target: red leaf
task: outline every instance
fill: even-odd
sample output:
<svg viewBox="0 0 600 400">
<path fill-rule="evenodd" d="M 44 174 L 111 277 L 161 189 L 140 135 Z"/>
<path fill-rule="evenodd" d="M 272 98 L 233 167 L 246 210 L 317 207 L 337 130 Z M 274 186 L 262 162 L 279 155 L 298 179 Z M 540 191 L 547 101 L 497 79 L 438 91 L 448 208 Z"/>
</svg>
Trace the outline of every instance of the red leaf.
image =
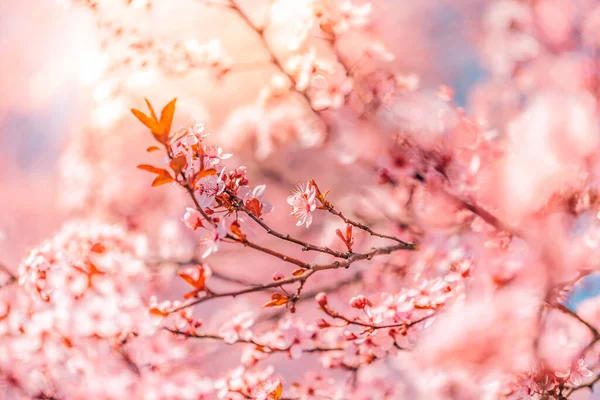
<svg viewBox="0 0 600 400">
<path fill-rule="evenodd" d="M 160 125 L 162 132 L 162 136 L 166 139 L 170 132 L 173 118 L 175 110 L 175 105 L 178 98 L 174 98 L 173 100 L 166 105 L 163 109 L 161 113 L 160 121 Z"/>
<path fill-rule="evenodd" d="M 241 230 L 241 228 L 239 223 L 236 219 L 230 226 L 230 230 L 237 236 L 242 240 L 245 240 L 246 236 Z"/>
<path fill-rule="evenodd" d="M 187 161 L 186 156 L 182 155 L 172 159 L 170 162 L 170 166 L 173 170 L 175 174 L 175 176 L 178 176 L 187 165 Z"/>
<path fill-rule="evenodd" d="M 106 249 L 106 247 L 100 243 L 96 243 L 91 247 L 90 251 L 98 253 L 103 253 Z"/>
<path fill-rule="evenodd" d="M 280 306 L 284 305 L 288 303 L 288 298 L 285 296 L 279 293 L 273 293 L 271 297 L 271 300 L 267 302 L 263 305 L 263 307 L 267 307 Z"/>
<path fill-rule="evenodd" d="M 168 313 L 164 311 L 160 310 L 157 308 L 152 308 L 149 310 L 150 314 L 161 316 L 168 316 Z"/>
<path fill-rule="evenodd" d="M 160 150 L 160 148 L 156 146 L 151 146 L 146 149 L 147 152 L 151 152 Z"/>
<path fill-rule="evenodd" d="M 163 172 L 156 177 L 152 183 L 153 187 L 162 185 L 168 183 L 173 182 L 174 180 L 172 176 L 166 171 Z"/>
<path fill-rule="evenodd" d="M 148 116 L 142 112 L 136 109 L 131 109 L 132 113 L 148 128 L 152 131 L 151 132 L 155 134 L 160 131 L 160 126 L 158 122 L 154 119 Z"/>
<path fill-rule="evenodd" d="M 162 174 L 163 172 L 167 172 L 166 170 L 152 166 L 153 165 L 138 165 L 137 168 L 143 170 L 154 173 L 158 174 Z"/>
<path fill-rule="evenodd" d="M 251 200 L 246 201 L 245 205 L 255 216 L 259 217 L 262 215 L 262 211 L 263 207 L 259 200 L 255 198 L 249 199 Z"/>
</svg>

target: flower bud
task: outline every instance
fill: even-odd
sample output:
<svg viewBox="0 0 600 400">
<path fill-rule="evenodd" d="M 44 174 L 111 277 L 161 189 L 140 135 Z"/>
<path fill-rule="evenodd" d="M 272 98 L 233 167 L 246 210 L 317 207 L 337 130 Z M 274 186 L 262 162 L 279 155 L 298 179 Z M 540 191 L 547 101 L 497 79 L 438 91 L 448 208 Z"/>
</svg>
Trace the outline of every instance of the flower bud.
<svg viewBox="0 0 600 400">
<path fill-rule="evenodd" d="M 363 295 L 359 295 L 351 298 L 349 303 L 351 307 L 359 309 L 364 309 L 367 305 L 371 306 L 372 305 L 370 301 L 364 296 Z"/>
<path fill-rule="evenodd" d="M 323 307 L 327 306 L 328 302 L 326 293 L 322 292 L 319 292 L 315 297 L 315 299 L 320 306 Z"/>
</svg>

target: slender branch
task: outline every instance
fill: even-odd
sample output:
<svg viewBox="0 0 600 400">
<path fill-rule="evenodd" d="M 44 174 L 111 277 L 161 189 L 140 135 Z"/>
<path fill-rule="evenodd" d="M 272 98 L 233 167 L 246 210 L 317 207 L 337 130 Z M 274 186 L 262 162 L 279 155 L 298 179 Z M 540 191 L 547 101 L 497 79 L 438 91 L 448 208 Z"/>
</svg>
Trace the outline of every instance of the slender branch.
<svg viewBox="0 0 600 400">
<path fill-rule="evenodd" d="M 568 398 L 572 393 L 582 389 L 587 388 L 591 391 L 593 392 L 593 388 L 596 383 L 600 382 L 600 374 L 598 374 L 594 379 L 586 383 L 584 383 L 578 386 L 573 387 L 566 392 L 564 396 L 564 398 Z"/>
<path fill-rule="evenodd" d="M 358 270 L 355 274 L 348 278 L 343 280 L 337 281 L 333 284 L 320 287 L 316 288 L 312 290 L 303 292 L 295 302 L 298 303 L 303 302 L 307 300 L 313 300 L 316 295 L 321 292 L 331 293 L 340 289 L 346 287 L 351 284 L 359 281 L 363 279 L 364 272 Z M 286 309 L 278 309 L 277 311 L 268 316 L 264 315 L 258 318 L 258 321 L 265 320 L 276 320 L 286 313 Z"/>
<path fill-rule="evenodd" d="M 364 224 L 353 220 L 346 217 L 339 211 L 334 208 L 335 207 L 326 201 L 323 205 L 328 212 L 341 218 L 344 222 L 360 229 L 367 232 L 372 236 L 376 236 L 382 238 L 389 239 L 401 243 L 405 244 L 412 249 L 416 248 L 413 243 L 408 243 L 392 235 L 388 235 L 375 232 L 371 228 Z"/>
<path fill-rule="evenodd" d="M 597 343 L 600 339 L 600 333 L 597 328 L 593 326 L 593 325 L 582 318 L 575 312 L 562 304 L 558 303 L 555 307 L 560 311 L 568 315 L 577 320 L 585 326 L 592 333 L 593 337 L 591 342 L 582 349 L 581 354 L 582 356 Z"/>
<path fill-rule="evenodd" d="M 184 336 L 189 338 L 210 339 L 224 341 L 224 337 L 215 333 L 193 333 L 185 332 L 165 327 L 164 329 L 174 334 Z M 239 338 L 235 343 L 253 344 L 261 349 L 261 351 L 268 353 L 283 352 L 288 352 L 293 345 L 286 348 L 280 348 L 260 343 L 253 339 L 245 339 Z M 313 348 L 303 349 L 301 350 L 306 353 L 335 351 L 344 350 L 340 347 L 319 347 L 317 346 Z"/>
<path fill-rule="evenodd" d="M 144 261 L 148 264 L 160 265 L 165 264 L 172 264 L 176 265 L 180 267 L 185 266 L 196 264 L 202 265 L 204 261 L 194 258 L 186 260 L 176 260 L 162 259 L 154 260 L 150 259 Z M 222 280 L 227 282 L 234 283 L 245 286 L 260 286 L 260 284 L 251 282 L 235 277 L 230 276 L 222 273 L 211 268 L 212 272 L 212 277 Z"/>
<path fill-rule="evenodd" d="M 204 2 L 207 5 L 212 5 L 221 6 L 232 10 L 241 18 L 246 25 L 256 33 L 263 47 L 273 63 L 281 73 L 285 74 L 294 84 L 292 90 L 296 93 L 300 94 L 307 102 L 310 108 L 318 115 L 320 115 L 319 111 L 313 108 L 311 100 L 306 92 L 295 89 L 296 79 L 286 71 L 283 65 L 271 48 L 264 34 L 265 28 L 261 28 L 256 26 L 242 10 L 235 0 L 230 0 L 226 3 L 220 3 L 209 1 Z"/>
<path fill-rule="evenodd" d="M 328 247 L 314 245 L 293 237 L 288 234 L 283 234 L 276 231 L 270 227 L 262 220 L 249 210 L 243 203 L 243 201 L 232 192 L 226 189 L 226 193 L 231 197 L 233 206 L 238 210 L 245 213 L 269 234 L 283 240 L 301 245 L 304 251 L 315 251 L 328 254 L 338 258 L 348 259 L 351 257 L 351 253 L 345 253 L 336 251 Z"/>
<path fill-rule="evenodd" d="M 481 218 L 487 223 L 495 227 L 496 229 L 508 232 L 516 236 L 524 236 L 514 227 L 512 227 L 502 221 L 497 217 L 492 214 L 477 204 L 468 200 L 459 197 L 448 191 L 444 192 L 462 205 L 462 207 L 470 211 Z"/>
<path fill-rule="evenodd" d="M 287 277 L 270 283 L 234 291 L 219 293 L 210 292 L 204 297 L 196 299 L 167 311 L 172 313 L 180 310 L 215 298 L 230 297 L 235 297 L 244 294 L 262 291 L 266 289 L 280 287 L 282 286 L 305 281 L 316 272 L 349 267 L 355 262 L 363 260 L 369 260 L 376 256 L 389 254 L 396 251 L 402 250 L 406 250 L 405 244 L 399 244 L 392 246 L 375 248 L 366 253 L 358 254 L 351 254 L 348 259 L 335 261 L 329 264 L 313 264 L 300 275 Z"/>
<path fill-rule="evenodd" d="M 411 327 L 432 317 L 434 313 L 431 314 L 410 322 L 404 321 L 400 323 L 394 323 L 390 324 L 378 325 L 370 323 L 366 323 L 359 320 L 349 318 L 343 315 L 338 313 L 327 306 L 321 308 L 326 314 L 335 319 L 340 319 L 344 321 L 350 325 L 355 325 L 360 326 L 374 330 L 381 329 L 399 327 L 403 327 L 407 328 Z"/>
<path fill-rule="evenodd" d="M 310 264 L 297 259 L 286 255 L 276 251 L 259 245 L 249 241 L 245 238 L 238 238 L 230 234 L 227 234 L 227 238 L 243 244 L 243 245 L 257 250 L 275 257 L 287 262 L 294 264 L 302 268 L 309 268 Z"/>
</svg>

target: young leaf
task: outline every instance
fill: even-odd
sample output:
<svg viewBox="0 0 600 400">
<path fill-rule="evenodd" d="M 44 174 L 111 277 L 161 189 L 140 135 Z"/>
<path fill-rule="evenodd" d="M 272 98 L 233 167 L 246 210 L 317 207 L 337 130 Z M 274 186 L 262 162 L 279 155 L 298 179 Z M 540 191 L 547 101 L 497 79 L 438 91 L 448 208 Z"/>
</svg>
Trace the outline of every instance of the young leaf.
<svg viewBox="0 0 600 400">
<path fill-rule="evenodd" d="M 152 119 L 155 119 L 153 120 L 158 121 L 155 113 L 153 108 L 151 104 L 147 98 L 144 98 L 145 101 L 148 107 L 151 114 Z"/>
<path fill-rule="evenodd" d="M 170 162 L 170 166 L 173 170 L 175 174 L 175 176 L 178 176 L 183 170 L 187 165 L 187 161 L 186 156 L 182 155 L 172 159 Z"/>
<path fill-rule="evenodd" d="M 167 171 L 163 170 L 163 172 L 156 177 L 152 184 L 153 187 L 162 185 L 168 183 L 175 181 Z"/>
<path fill-rule="evenodd" d="M 91 248 L 90 251 L 97 253 L 103 253 L 106 249 L 106 248 L 103 244 L 99 243 L 95 243 Z"/>
<path fill-rule="evenodd" d="M 160 130 L 160 126 L 158 122 L 154 119 L 148 116 L 142 112 L 136 109 L 131 109 L 131 110 L 135 117 L 154 133 L 159 132 Z"/>
<path fill-rule="evenodd" d="M 247 207 L 255 216 L 260 217 L 262 216 L 262 211 L 263 207 L 259 200 L 255 198 L 253 198 L 245 202 L 246 209 Z"/>
<path fill-rule="evenodd" d="M 178 98 L 174 98 L 173 100 L 166 105 L 163 109 L 161 113 L 160 122 L 160 126 L 162 131 L 161 136 L 167 139 L 170 132 L 173 118 L 175 110 L 175 105 Z"/>
<path fill-rule="evenodd" d="M 292 274 L 293 276 L 297 277 L 302 275 L 306 270 L 302 268 L 301 268 L 294 270 Z"/>
<path fill-rule="evenodd" d="M 146 151 L 150 153 L 151 152 L 160 150 L 160 148 L 156 146 L 151 146 L 147 148 Z"/>
<path fill-rule="evenodd" d="M 166 170 L 152 166 L 153 165 L 147 165 L 141 164 L 143 165 L 138 165 L 137 168 L 143 170 L 154 173 L 158 174 L 162 174 L 163 172 L 167 172 Z"/>
<path fill-rule="evenodd" d="M 288 302 L 288 298 L 285 296 L 279 293 L 273 293 L 271 297 L 271 300 L 267 302 L 263 305 L 263 307 L 267 307 L 280 306 L 284 305 Z"/>
<path fill-rule="evenodd" d="M 246 235 L 241 231 L 241 228 L 239 223 L 236 219 L 230 226 L 230 229 L 236 236 L 242 240 L 244 240 L 246 239 Z"/>
</svg>

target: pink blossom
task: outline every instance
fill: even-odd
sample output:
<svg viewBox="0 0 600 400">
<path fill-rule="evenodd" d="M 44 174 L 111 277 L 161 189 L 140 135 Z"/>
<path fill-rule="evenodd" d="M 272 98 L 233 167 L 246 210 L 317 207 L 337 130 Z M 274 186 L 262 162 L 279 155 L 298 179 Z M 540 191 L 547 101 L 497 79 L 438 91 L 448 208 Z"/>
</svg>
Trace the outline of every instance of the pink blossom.
<svg viewBox="0 0 600 400">
<path fill-rule="evenodd" d="M 205 258 L 219 250 L 222 240 L 227 236 L 228 230 L 225 225 L 225 223 L 222 219 L 222 221 L 216 224 L 216 226 L 212 224 L 208 226 L 205 236 L 199 241 L 204 250 L 201 257 Z"/>
<path fill-rule="evenodd" d="M 574 386 L 578 386 L 582 384 L 584 378 L 590 378 L 593 374 L 587 367 L 583 359 L 579 359 L 573 366 L 565 371 L 559 371 L 555 372 L 556 377 L 567 380 L 571 384 Z"/>
<path fill-rule="evenodd" d="M 247 341 L 253 338 L 253 333 L 249 328 L 253 326 L 254 322 L 254 317 L 252 312 L 245 312 L 237 315 L 223 325 L 219 331 L 219 334 L 223 337 L 225 342 L 231 344 L 236 342 L 239 340 Z"/>
<path fill-rule="evenodd" d="M 299 226 L 305 224 L 308 229 L 312 222 L 312 212 L 317 208 L 316 197 L 316 190 L 310 182 L 306 184 L 299 184 L 297 188 L 294 190 L 293 194 L 287 197 L 287 203 L 293 207 L 293 209 L 291 213 L 298 221 L 296 225 Z"/>
<path fill-rule="evenodd" d="M 314 75 L 311 81 L 311 90 L 313 93 L 311 96 L 311 102 L 313 107 L 318 110 L 328 109 L 329 108 L 336 109 L 341 107 L 345 104 L 346 97 L 351 91 L 353 87 L 353 83 L 351 79 L 346 76 L 344 72 L 336 72 L 334 75 L 328 75 L 318 74 Z"/>
</svg>

